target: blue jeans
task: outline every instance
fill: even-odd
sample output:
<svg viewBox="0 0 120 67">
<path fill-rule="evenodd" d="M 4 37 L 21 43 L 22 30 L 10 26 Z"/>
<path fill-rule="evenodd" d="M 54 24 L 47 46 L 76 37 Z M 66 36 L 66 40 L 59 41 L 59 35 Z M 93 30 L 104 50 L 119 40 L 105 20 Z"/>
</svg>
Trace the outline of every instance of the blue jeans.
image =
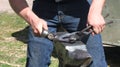
<svg viewBox="0 0 120 67">
<path fill-rule="evenodd" d="M 32 29 L 30 27 L 29 32 L 29 39 L 27 51 L 28 51 L 27 54 L 27 62 L 26 67 L 48 67 L 50 63 L 50 60 L 51 54 L 53 50 L 53 42 L 46 38 L 38 37 L 34 36 Z M 102 44 L 102 42 L 100 34 L 98 34 L 93 36 L 91 35 L 90 35 L 86 42 L 87 48 L 89 53 L 91 54 L 93 61 L 90 65 L 90 67 L 107 67 L 107 65 L 105 59 L 104 50 Z M 64 15 L 61 20 L 61 22 L 57 22 L 59 21 L 57 16 L 56 15 L 53 19 L 49 20 L 46 20 L 48 25 L 49 29 L 50 32 L 55 33 L 57 30 L 58 25 L 61 24 L 62 24 L 62 25 L 68 32 L 72 32 L 78 30 L 77 28 L 80 28 L 77 26 L 81 23 L 78 22 L 80 22 L 80 18 L 76 18 L 71 16 L 65 15 Z"/>
</svg>

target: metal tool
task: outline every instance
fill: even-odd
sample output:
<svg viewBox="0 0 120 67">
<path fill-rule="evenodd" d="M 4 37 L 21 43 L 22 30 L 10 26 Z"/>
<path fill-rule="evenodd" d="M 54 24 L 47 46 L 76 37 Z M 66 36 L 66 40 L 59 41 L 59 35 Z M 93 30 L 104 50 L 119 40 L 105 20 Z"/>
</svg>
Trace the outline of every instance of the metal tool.
<svg viewBox="0 0 120 67">
<path fill-rule="evenodd" d="M 49 31 L 45 30 L 44 29 L 41 36 L 46 37 L 51 40 L 57 40 L 63 42 L 72 43 L 78 40 L 80 40 L 85 36 L 91 34 L 93 32 L 92 27 L 93 26 L 87 26 L 87 27 L 80 31 L 72 32 L 73 33 L 64 32 L 50 33 Z M 113 23 L 114 22 L 107 22 L 105 25 Z M 91 30 L 90 31 L 90 29 L 91 29 Z"/>
<path fill-rule="evenodd" d="M 62 42 L 73 43 L 78 40 L 80 40 L 83 36 L 88 35 L 93 31 L 87 31 L 92 27 L 90 26 L 89 26 L 81 31 L 74 32 L 70 33 L 66 32 L 60 32 L 54 33 L 54 34 L 49 32 L 46 30 L 43 31 L 41 36 L 44 37 L 46 37 L 51 40 L 56 40 Z"/>
</svg>

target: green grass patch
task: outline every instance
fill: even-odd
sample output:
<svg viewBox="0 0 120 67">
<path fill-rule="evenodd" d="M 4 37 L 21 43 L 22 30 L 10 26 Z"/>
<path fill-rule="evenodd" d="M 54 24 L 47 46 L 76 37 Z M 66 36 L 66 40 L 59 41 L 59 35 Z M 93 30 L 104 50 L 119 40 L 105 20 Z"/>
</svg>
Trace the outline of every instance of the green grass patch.
<svg viewBox="0 0 120 67">
<path fill-rule="evenodd" d="M 12 14 L 8 13 L 0 13 L 0 67 L 25 67 L 26 59 L 26 48 L 27 44 L 26 46 L 27 38 L 27 28 L 26 28 L 28 25 L 22 18 L 17 15 L 13 13 Z M 51 61 L 52 60 L 50 67 L 57 67 L 58 65 L 58 60 L 52 57 Z"/>
<path fill-rule="evenodd" d="M 12 66 L 5 64 L 0 64 L 0 67 L 12 67 Z"/>
<path fill-rule="evenodd" d="M 0 32 L 1 30 L 0 35 L 1 35 L 0 38 L 11 36 L 11 32 L 12 33 L 23 28 L 28 25 L 27 23 L 18 16 L 15 14 L 1 13 L 0 16 Z"/>
</svg>

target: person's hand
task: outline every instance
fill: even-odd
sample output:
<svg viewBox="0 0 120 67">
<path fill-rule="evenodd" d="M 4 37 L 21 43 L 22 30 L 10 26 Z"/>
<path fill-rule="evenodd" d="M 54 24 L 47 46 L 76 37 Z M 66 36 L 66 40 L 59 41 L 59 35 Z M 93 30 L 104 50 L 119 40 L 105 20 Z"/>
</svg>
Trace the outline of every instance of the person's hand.
<svg viewBox="0 0 120 67">
<path fill-rule="evenodd" d="M 38 20 L 40 21 L 33 21 L 31 25 L 32 28 L 34 33 L 36 36 L 40 36 L 43 30 L 48 30 L 47 24 L 45 20 L 41 19 Z"/>
<path fill-rule="evenodd" d="M 92 13 L 88 15 L 88 21 L 87 25 L 91 25 L 92 27 L 93 33 L 92 31 L 93 36 L 94 34 L 98 34 L 102 32 L 105 26 L 105 21 L 102 15 L 100 14 Z"/>
<path fill-rule="evenodd" d="M 36 36 L 40 36 L 43 30 L 48 30 L 47 22 L 43 19 L 38 17 L 35 13 L 28 8 L 23 9 L 20 13 L 20 14 L 29 24 L 32 28 L 35 35 Z"/>
</svg>

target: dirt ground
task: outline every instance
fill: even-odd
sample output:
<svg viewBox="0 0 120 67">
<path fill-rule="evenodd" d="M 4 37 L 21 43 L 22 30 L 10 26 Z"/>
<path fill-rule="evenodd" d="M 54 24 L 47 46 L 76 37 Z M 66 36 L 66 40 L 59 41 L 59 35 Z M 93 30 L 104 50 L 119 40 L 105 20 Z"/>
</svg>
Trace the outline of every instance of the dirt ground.
<svg viewBox="0 0 120 67">
<path fill-rule="evenodd" d="M 0 0 L 0 12 L 13 12 L 12 8 L 10 6 L 8 1 L 10 0 Z M 27 0 L 29 6 L 31 7 L 32 3 L 33 0 Z"/>
<path fill-rule="evenodd" d="M 120 67 L 120 58 L 119 60 L 120 56 L 120 47 L 119 47 L 113 46 L 115 47 L 104 47 L 105 51 L 106 59 L 107 59 L 108 67 Z"/>
</svg>

